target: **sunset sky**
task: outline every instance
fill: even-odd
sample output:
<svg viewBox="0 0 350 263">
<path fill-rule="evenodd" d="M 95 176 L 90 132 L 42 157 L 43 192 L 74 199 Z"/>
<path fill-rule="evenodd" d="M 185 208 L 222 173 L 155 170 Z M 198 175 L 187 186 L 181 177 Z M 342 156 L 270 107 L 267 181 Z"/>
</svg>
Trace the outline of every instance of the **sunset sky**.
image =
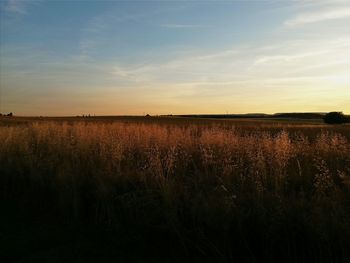
<svg viewBox="0 0 350 263">
<path fill-rule="evenodd" d="M 18 115 L 76 115 L 81 114 L 116 115 L 218 113 L 234 113 L 317 112 L 340 111 L 350 114 L 350 0 L 282 1 L 73 1 L 36 1 L 0 0 L 0 112 L 13 112 Z"/>
</svg>

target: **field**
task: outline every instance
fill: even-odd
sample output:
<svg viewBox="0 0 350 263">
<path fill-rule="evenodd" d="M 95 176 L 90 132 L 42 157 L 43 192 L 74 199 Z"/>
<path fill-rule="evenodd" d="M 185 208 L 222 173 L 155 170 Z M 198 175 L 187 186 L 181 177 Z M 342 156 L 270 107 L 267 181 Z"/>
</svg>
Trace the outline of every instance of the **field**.
<svg viewBox="0 0 350 263">
<path fill-rule="evenodd" d="M 264 120 L 218 120 L 165 117 L 103 117 L 81 118 L 4 118 L 0 119 L 0 202 L 1 206 L 0 237 L 0 258 L 2 262 L 350 262 L 350 125 L 326 125 L 316 121 Z"/>
</svg>

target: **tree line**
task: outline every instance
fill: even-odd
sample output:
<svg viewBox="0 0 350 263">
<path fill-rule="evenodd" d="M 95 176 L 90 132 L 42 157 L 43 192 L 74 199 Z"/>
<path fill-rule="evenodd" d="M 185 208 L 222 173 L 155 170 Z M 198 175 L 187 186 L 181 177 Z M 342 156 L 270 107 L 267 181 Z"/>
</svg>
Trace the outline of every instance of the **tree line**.
<svg viewBox="0 0 350 263">
<path fill-rule="evenodd" d="M 347 116 L 345 115 L 341 112 L 330 112 L 326 114 L 323 119 L 325 123 L 330 124 L 339 124 L 350 123 L 350 116 Z"/>
<path fill-rule="evenodd" d="M 13 113 L 11 112 L 7 114 L 4 114 L 0 113 L 0 118 L 2 116 L 13 117 Z"/>
</svg>

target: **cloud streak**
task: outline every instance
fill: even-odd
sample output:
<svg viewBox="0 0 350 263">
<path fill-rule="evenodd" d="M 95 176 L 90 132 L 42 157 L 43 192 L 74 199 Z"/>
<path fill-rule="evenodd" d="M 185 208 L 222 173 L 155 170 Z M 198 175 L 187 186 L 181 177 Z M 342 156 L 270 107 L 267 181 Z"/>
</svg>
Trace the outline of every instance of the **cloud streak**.
<svg viewBox="0 0 350 263">
<path fill-rule="evenodd" d="M 187 29 L 204 28 L 208 28 L 209 26 L 193 24 L 162 24 L 161 27 L 172 29 Z"/>
<path fill-rule="evenodd" d="M 343 19 L 350 18 L 350 7 L 338 7 L 340 8 L 332 9 L 326 9 L 318 11 L 303 13 L 299 14 L 295 17 L 289 20 L 285 21 L 285 26 L 290 27 L 300 26 L 301 25 L 314 23 L 326 21 L 331 20 Z"/>
<path fill-rule="evenodd" d="M 350 100 L 350 78 L 346 76 L 350 75 L 350 37 L 341 39 L 293 40 L 280 41 L 272 46 L 267 44 L 263 45 L 259 43 L 249 45 L 232 47 L 227 49 L 202 55 L 196 54 L 182 56 L 159 63 L 152 63 L 140 65 L 115 65 L 110 72 L 117 79 L 126 81 L 130 86 L 139 87 L 161 87 L 157 93 L 166 94 L 169 101 L 184 101 L 191 100 L 199 103 L 203 100 L 239 101 L 250 100 L 260 104 L 265 98 L 267 104 L 277 98 L 281 99 L 291 97 L 295 100 L 295 107 L 305 106 L 301 100 L 305 97 L 314 98 L 314 108 L 319 104 L 323 105 L 328 101 L 335 101 L 343 99 Z"/>
<path fill-rule="evenodd" d="M 4 8 L 4 10 L 10 13 L 25 14 L 27 13 L 27 7 L 30 2 L 29 1 L 17 0 L 9 0 L 6 4 Z"/>
<path fill-rule="evenodd" d="M 8 0 L 7 2 L 3 1 L 5 2 L 2 8 L 4 9 L 2 10 L 8 13 L 8 14 L 19 15 L 24 15 L 28 14 L 28 10 L 31 6 L 35 6 L 43 2 L 41 1 L 43 0 Z"/>
</svg>

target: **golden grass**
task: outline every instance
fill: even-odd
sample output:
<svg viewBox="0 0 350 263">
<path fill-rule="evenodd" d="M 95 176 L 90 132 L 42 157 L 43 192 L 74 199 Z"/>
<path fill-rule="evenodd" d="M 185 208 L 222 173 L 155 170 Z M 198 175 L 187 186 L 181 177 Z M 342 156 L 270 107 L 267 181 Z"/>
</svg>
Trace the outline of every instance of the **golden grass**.
<svg viewBox="0 0 350 263">
<path fill-rule="evenodd" d="M 346 257 L 345 247 L 348 243 L 341 241 L 340 236 L 350 234 L 349 208 L 344 204 L 349 197 L 348 178 L 350 174 L 350 135 L 348 126 L 332 126 L 305 124 L 291 124 L 267 122 L 236 122 L 224 121 L 164 122 L 160 120 L 148 122 L 126 122 L 42 121 L 0 126 L 1 195 L 3 200 L 29 212 L 40 211 L 70 220 L 85 221 L 116 226 L 140 226 L 145 229 L 151 227 L 173 231 L 183 243 L 189 242 L 197 244 L 199 251 L 209 245 L 197 236 L 204 235 L 220 254 L 228 256 L 235 248 L 220 245 L 222 239 L 232 242 L 232 234 L 239 235 L 249 243 L 254 239 L 247 228 L 253 222 L 261 227 L 254 233 L 261 238 L 276 238 L 280 230 L 292 234 L 294 228 L 307 229 L 309 238 L 323 246 L 331 237 L 337 239 L 339 253 Z M 297 239 L 290 236 L 284 242 L 295 248 L 299 246 Z M 261 248 L 273 251 L 276 241 L 264 240 L 268 242 Z M 298 225 L 288 221 L 292 213 L 299 220 Z M 292 257 L 298 259 L 298 253 Z"/>
</svg>

